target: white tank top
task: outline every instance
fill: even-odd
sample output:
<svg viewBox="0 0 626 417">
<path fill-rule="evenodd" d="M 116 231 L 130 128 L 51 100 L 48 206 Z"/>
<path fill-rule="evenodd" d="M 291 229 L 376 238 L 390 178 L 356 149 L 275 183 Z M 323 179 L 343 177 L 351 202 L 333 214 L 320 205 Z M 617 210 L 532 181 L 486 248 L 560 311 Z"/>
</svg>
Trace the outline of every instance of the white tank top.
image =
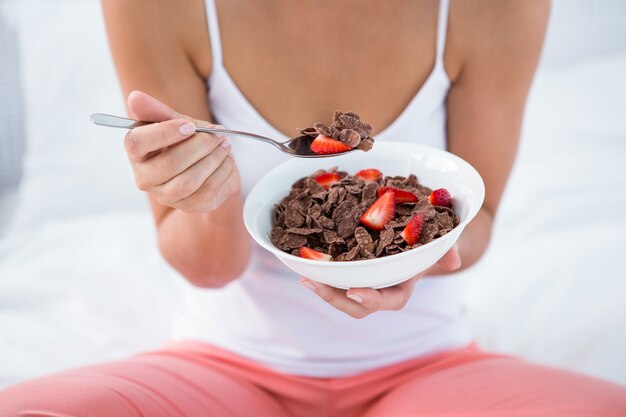
<svg viewBox="0 0 626 417">
<path fill-rule="evenodd" d="M 420 356 L 462 347 L 471 342 L 471 335 L 466 321 L 461 284 L 451 276 L 427 278 L 418 281 L 408 305 L 400 311 L 382 311 L 358 320 L 336 310 L 299 284 L 299 276 L 288 269 L 270 253 L 255 244 L 249 266 L 240 278 L 221 289 L 188 288 L 185 306 L 175 321 L 174 338 L 199 340 L 213 344 L 283 372 L 318 377 L 346 376 Z M 446 149 L 446 120 L 445 101 L 450 84 L 443 62 L 449 0 L 440 0 L 435 66 L 421 89 L 393 124 L 375 137 L 377 141 L 409 141 Z M 214 0 L 206 0 L 206 6 L 212 49 L 212 72 L 208 81 L 208 99 L 216 121 L 230 129 L 256 132 L 271 137 L 288 139 L 261 116 L 247 100 L 230 77 L 223 64 L 219 26 Z M 241 173 L 243 193 L 247 194 L 257 180 L 272 168 L 290 158 L 263 144 L 234 138 L 232 142 L 232 151 Z"/>
</svg>

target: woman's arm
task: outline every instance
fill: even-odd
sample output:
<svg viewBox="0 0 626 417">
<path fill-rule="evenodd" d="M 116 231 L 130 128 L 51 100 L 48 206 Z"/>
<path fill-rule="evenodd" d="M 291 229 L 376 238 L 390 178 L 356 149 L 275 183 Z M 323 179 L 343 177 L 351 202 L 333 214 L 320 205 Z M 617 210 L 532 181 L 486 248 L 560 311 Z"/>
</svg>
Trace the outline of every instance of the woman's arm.
<svg viewBox="0 0 626 417">
<path fill-rule="evenodd" d="M 139 187 L 149 193 L 150 202 L 158 229 L 159 245 L 165 259 L 194 285 L 205 287 L 220 287 L 239 276 L 247 265 L 250 254 L 250 240 L 242 221 L 242 198 L 239 192 L 239 175 L 233 160 L 217 144 L 220 140 L 211 135 L 193 135 L 161 153 L 155 152 L 142 157 L 132 156 L 130 142 L 157 141 L 160 134 L 154 126 L 153 130 L 133 131 L 134 138 L 127 137 L 126 145 Z M 193 118 L 198 125 L 210 120 L 210 110 L 207 103 L 205 75 L 210 72 L 210 50 L 206 49 L 208 34 L 196 28 L 207 28 L 201 1 L 133 0 L 102 0 L 111 49 L 123 91 L 129 98 L 129 113 L 145 120 L 162 121 L 181 118 Z M 204 164 L 208 169 L 187 170 L 179 173 L 171 184 L 197 183 L 199 175 L 211 175 L 199 182 L 193 194 L 187 197 L 185 204 L 173 201 L 166 188 L 151 183 L 149 177 L 159 174 L 154 158 L 158 157 L 166 164 L 161 164 L 161 172 L 176 160 L 175 148 L 184 142 L 186 155 L 197 153 L 200 146 L 213 151 L 194 165 Z M 145 91 L 168 106 L 162 105 L 157 101 L 143 94 L 129 94 L 134 90 Z M 167 131 L 167 125 L 163 124 L 161 131 Z M 173 204 L 160 204 L 171 199 Z"/>
<path fill-rule="evenodd" d="M 453 81 L 447 100 L 448 123 L 447 128 L 449 150 L 471 163 L 480 173 L 485 183 L 486 193 L 484 205 L 475 218 L 466 228 L 458 242 L 463 267 L 468 267 L 476 262 L 485 251 L 490 240 L 493 221 L 516 154 L 526 99 L 538 63 L 549 13 L 549 0 L 520 1 L 509 0 L 490 2 L 465 1 L 452 3 L 454 8 L 451 12 L 450 31 L 446 55 L 450 55 L 450 76 Z M 451 272 L 435 266 L 428 274 L 443 274 Z"/>
</svg>

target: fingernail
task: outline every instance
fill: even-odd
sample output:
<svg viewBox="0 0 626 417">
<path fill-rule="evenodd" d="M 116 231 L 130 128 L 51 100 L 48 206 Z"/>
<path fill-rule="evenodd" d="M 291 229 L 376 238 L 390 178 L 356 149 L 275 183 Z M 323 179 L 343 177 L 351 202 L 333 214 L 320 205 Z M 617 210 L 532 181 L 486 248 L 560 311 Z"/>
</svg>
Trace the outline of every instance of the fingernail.
<svg viewBox="0 0 626 417">
<path fill-rule="evenodd" d="M 226 136 L 221 134 L 214 133 L 215 136 L 222 141 L 226 139 Z M 213 125 L 212 128 L 215 129 L 221 130 L 225 130 L 225 127 L 221 125 Z"/>
<path fill-rule="evenodd" d="M 362 304 L 364 300 L 360 295 L 356 294 L 349 294 L 351 295 L 347 295 L 347 297 L 356 302 L 360 304 Z"/>
<path fill-rule="evenodd" d="M 189 135 L 190 135 L 195 132 L 195 128 L 197 127 L 191 123 L 185 123 L 180 126 L 179 130 L 181 134 L 186 136 Z"/>
<path fill-rule="evenodd" d="M 231 145 L 230 141 L 226 138 L 224 137 L 222 141 L 220 142 L 220 146 L 226 149 L 227 149 L 231 147 Z"/>
<path fill-rule="evenodd" d="M 303 281 L 302 284 L 305 287 L 314 292 L 315 292 L 316 288 L 315 284 L 314 284 L 310 281 Z"/>
</svg>

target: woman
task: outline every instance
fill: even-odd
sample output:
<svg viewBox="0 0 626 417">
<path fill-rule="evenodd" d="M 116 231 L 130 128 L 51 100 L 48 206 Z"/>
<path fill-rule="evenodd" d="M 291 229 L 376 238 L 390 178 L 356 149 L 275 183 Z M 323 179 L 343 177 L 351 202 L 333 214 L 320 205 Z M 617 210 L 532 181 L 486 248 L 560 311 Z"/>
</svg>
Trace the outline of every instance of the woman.
<svg viewBox="0 0 626 417">
<path fill-rule="evenodd" d="M 132 130 L 124 143 L 139 188 L 149 194 L 163 255 L 191 284 L 186 312 L 179 318 L 175 343 L 163 349 L 117 362 L 83 368 L 21 384 L 0 393 L 0 415 L 143 416 L 505 416 L 593 416 L 626 414 L 626 391 L 617 385 L 480 351 L 473 344 L 463 313 L 459 285 L 448 272 L 472 265 L 485 251 L 496 211 L 514 158 L 526 96 L 538 61 L 548 15 L 548 1 L 386 1 L 227 1 L 103 0 L 113 54 L 132 117 L 158 123 Z M 250 241 L 242 222 L 242 198 L 260 176 L 287 157 L 259 144 L 193 132 L 194 126 L 213 126 L 213 122 L 278 138 L 292 136 L 296 128 L 327 120 L 336 108 L 356 112 L 373 125 L 376 139 L 413 141 L 447 149 L 472 163 L 480 172 L 488 189 L 484 206 L 453 249 L 425 274 L 391 288 L 338 290 L 295 275 Z"/>
</svg>

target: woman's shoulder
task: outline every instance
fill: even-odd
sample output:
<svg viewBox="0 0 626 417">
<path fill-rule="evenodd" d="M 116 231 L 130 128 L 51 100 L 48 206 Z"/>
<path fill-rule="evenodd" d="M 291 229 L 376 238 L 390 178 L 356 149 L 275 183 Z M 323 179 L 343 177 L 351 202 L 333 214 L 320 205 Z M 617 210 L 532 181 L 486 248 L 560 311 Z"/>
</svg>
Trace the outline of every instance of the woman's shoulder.
<svg viewBox="0 0 626 417">
<path fill-rule="evenodd" d="M 451 55 L 452 66 L 460 73 L 465 66 L 473 61 L 482 60 L 489 60 L 491 66 L 496 66 L 505 61 L 501 58 L 504 53 L 510 58 L 524 60 L 526 56 L 536 55 L 541 48 L 550 10 L 550 0 L 503 0 L 493 1 L 471 0 L 451 2 L 449 22 L 449 47 L 451 54 L 447 50 L 446 55 Z"/>
<path fill-rule="evenodd" d="M 171 59 L 182 54 L 190 59 L 200 74 L 209 74 L 211 65 L 211 52 L 207 26 L 204 0 L 102 0 L 103 9 L 107 23 L 109 38 L 121 40 L 137 51 L 153 59 Z"/>
<path fill-rule="evenodd" d="M 494 1 L 472 0 L 465 0 L 461 1 L 451 2 L 451 18 L 455 18 L 455 24 L 464 26 L 468 28 L 491 30 L 505 29 L 509 31 L 523 28 L 525 24 L 539 24 L 547 19 L 550 7 L 550 0 L 527 0 L 523 1 L 515 0 L 502 0 Z"/>
<path fill-rule="evenodd" d="M 504 45 L 518 42 L 523 39 L 535 36 L 542 37 L 549 16 L 550 0 L 500 0 L 496 1 L 464 0 L 465 1 L 452 2 L 450 18 L 452 28 L 465 37 L 467 43 L 479 48 L 483 45 Z"/>
</svg>

